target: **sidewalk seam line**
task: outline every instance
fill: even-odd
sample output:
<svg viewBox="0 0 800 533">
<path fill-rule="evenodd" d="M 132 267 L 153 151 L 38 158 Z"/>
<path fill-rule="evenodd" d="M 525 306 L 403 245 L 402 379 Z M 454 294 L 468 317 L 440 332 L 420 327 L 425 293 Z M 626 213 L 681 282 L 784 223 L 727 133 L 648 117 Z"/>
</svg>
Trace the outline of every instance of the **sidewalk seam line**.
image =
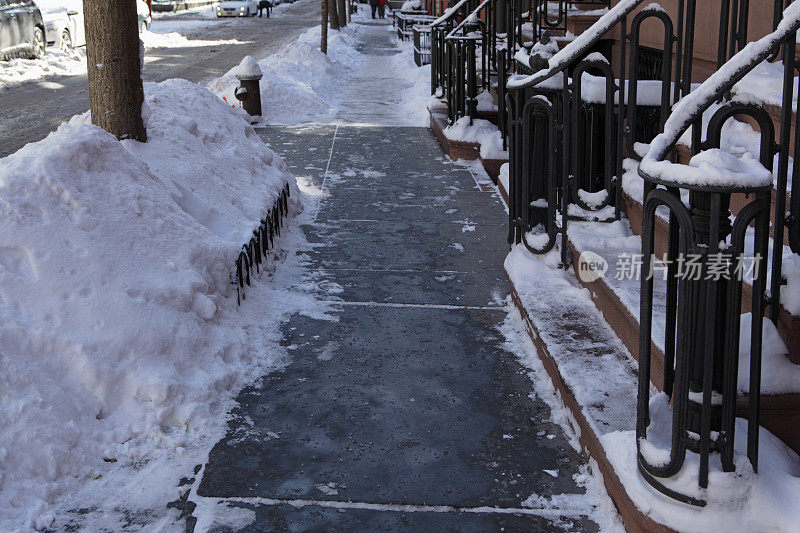
<svg viewBox="0 0 800 533">
<path fill-rule="evenodd" d="M 347 301 L 323 300 L 320 302 L 330 305 L 354 306 L 371 307 L 384 307 L 407 308 L 421 308 L 451 310 L 481 310 L 502 311 L 505 307 L 497 306 L 456 305 L 450 304 L 424 304 L 393 302 L 354 301 Z"/>
<path fill-rule="evenodd" d="M 378 503 L 328 500 L 298 499 L 289 499 L 258 497 L 227 497 L 215 498 L 206 496 L 205 498 L 221 503 L 242 503 L 254 505 L 287 505 L 297 508 L 309 506 L 343 509 L 356 509 L 395 512 L 420 512 L 486 514 L 515 515 L 521 514 L 544 517 L 583 516 L 589 516 L 585 509 L 545 508 L 501 507 L 482 506 L 474 507 L 463 507 L 448 505 L 383 504 Z"/>
</svg>

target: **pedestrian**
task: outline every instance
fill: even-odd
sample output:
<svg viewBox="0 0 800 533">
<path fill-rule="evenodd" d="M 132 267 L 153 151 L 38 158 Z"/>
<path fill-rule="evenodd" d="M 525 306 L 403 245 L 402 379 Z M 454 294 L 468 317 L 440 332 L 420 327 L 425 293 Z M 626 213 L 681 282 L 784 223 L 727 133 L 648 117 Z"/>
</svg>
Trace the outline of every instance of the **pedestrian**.
<svg viewBox="0 0 800 533">
<path fill-rule="evenodd" d="M 260 0 L 258 5 L 259 17 L 260 18 L 262 18 L 262 13 L 265 9 L 268 17 L 266 18 L 270 18 L 270 12 L 272 7 L 272 3 L 268 0 Z"/>
<path fill-rule="evenodd" d="M 378 12 L 380 20 L 385 18 L 385 13 L 386 5 L 388 2 L 388 0 L 378 0 Z"/>
<path fill-rule="evenodd" d="M 369 2 L 371 9 L 372 19 L 376 19 L 376 14 L 380 0 L 369 0 Z"/>
</svg>

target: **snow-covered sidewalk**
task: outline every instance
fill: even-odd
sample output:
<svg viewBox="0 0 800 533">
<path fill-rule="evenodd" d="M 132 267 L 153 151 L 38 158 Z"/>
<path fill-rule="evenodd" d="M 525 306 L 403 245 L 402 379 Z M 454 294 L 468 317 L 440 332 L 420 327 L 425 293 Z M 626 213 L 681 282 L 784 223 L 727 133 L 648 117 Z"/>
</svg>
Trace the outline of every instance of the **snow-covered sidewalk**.
<svg viewBox="0 0 800 533">
<path fill-rule="evenodd" d="M 292 125 L 302 123 L 334 123 L 372 125 L 428 126 L 428 115 L 425 107 L 429 98 L 430 66 L 417 68 L 413 61 L 413 49 L 410 42 L 397 43 L 390 24 L 361 24 L 367 20 L 361 15 L 353 15 L 354 22 L 341 31 L 330 30 L 327 55 L 319 52 L 320 27 L 311 28 L 294 43 L 276 54 L 263 58 L 257 58 L 264 75 L 261 86 L 264 125 Z M 234 91 L 238 85 L 233 68 L 226 75 L 210 84 L 208 88 L 231 102 L 235 102 Z M 366 8 L 360 5 L 362 15 Z"/>
</svg>

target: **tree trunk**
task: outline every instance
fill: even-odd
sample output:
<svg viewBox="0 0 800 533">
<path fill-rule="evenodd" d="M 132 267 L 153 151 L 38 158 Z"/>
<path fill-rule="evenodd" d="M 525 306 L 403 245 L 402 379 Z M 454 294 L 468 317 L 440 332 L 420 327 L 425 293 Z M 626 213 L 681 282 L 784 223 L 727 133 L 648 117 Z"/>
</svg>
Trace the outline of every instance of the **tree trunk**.
<svg viewBox="0 0 800 533">
<path fill-rule="evenodd" d="M 322 53 L 327 54 L 328 19 L 329 17 L 328 8 L 328 0 L 321 0 L 321 38 L 320 49 Z"/>
<path fill-rule="evenodd" d="M 328 0 L 329 16 L 330 28 L 335 30 L 339 30 L 339 21 L 337 5 L 337 0 Z"/>
<path fill-rule="evenodd" d="M 338 17 L 340 29 L 347 26 L 347 11 L 346 0 L 336 0 L 337 4 Z"/>
<path fill-rule="evenodd" d="M 84 8 L 89 91 L 92 122 L 121 139 L 132 139 L 146 143 L 147 137 L 142 115 L 144 96 L 141 74 L 142 62 L 136 1 L 130 0 L 83 0 Z"/>
</svg>

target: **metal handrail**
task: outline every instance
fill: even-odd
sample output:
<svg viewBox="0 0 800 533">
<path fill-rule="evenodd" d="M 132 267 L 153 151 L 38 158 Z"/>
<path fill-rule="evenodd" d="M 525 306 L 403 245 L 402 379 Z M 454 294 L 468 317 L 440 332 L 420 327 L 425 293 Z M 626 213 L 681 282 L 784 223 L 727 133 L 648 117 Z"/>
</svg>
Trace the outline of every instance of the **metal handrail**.
<svg viewBox="0 0 800 533">
<path fill-rule="evenodd" d="M 436 26 L 445 22 L 447 22 L 459 12 L 460 8 L 469 2 L 471 0 L 460 0 L 457 4 L 447 9 L 444 14 L 437 19 L 431 23 L 431 26 Z"/>
<path fill-rule="evenodd" d="M 624 0 L 612 8 L 592 25 L 589 29 L 567 45 L 548 60 L 549 67 L 527 76 L 516 75 L 509 78 L 507 86 L 509 90 L 514 90 L 532 87 L 566 70 L 576 61 L 585 55 L 602 38 L 645 0 Z"/>
<path fill-rule="evenodd" d="M 484 0 L 479 6 L 468 15 L 455 27 L 445 36 L 445 40 L 451 39 L 455 37 L 457 32 L 466 26 L 467 23 L 477 22 L 480 11 L 484 9 L 484 7 L 495 0 Z"/>
<path fill-rule="evenodd" d="M 665 124 L 664 131 L 653 139 L 649 151 L 641 161 L 639 171 L 644 177 L 655 180 L 652 170 L 654 164 L 666 160 L 684 133 L 699 120 L 703 113 L 719 100 L 719 96 L 727 93 L 752 70 L 770 56 L 792 34 L 800 30 L 800 2 L 790 4 L 784 12 L 784 17 L 774 32 L 757 41 L 748 44 L 713 74 L 694 91 L 682 98 L 674 107 Z"/>
</svg>

